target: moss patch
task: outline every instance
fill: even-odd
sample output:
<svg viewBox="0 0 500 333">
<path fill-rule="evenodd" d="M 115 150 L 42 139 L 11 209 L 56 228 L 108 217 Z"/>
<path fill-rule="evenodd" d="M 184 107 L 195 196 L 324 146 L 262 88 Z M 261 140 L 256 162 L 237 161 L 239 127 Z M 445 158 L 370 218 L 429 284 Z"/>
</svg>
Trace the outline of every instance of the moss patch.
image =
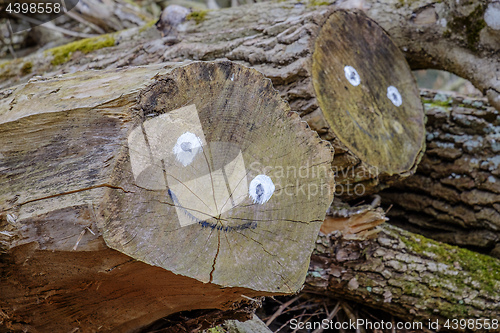
<svg viewBox="0 0 500 333">
<path fill-rule="evenodd" d="M 21 68 L 21 73 L 22 75 L 26 75 L 32 72 L 33 65 L 32 63 L 28 61 L 23 64 Z"/>
<path fill-rule="evenodd" d="M 139 33 L 141 33 L 145 31 L 154 25 L 157 21 L 158 20 L 154 19 L 152 20 L 151 20 L 139 28 Z"/>
<path fill-rule="evenodd" d="M 56 66 L 67 62 L 75 51 L 79 51 L 86 54 L 99 49 L 107 47 L 114 46 L 115 42 L 114 34 L 109 34 L 96 37 L 84 39 L 51 49 L 45 52 L 53 54 L 53 58 L 51 62 L 52 65 Z"/>
<path fill-rule="evenodd" d="M 472 289 L 478 290 L 482 293 L 486 293 L 490 295 L 496 295 L 498 292 L 498 286 L 500 279 L 500 260 L 459 247 L 441 243 L 435 241 L 416 234 L 411 235 L 407 234 L 403 234 L 400 238 L 406 246 L 410 252 L 412 252 L 431 257 L 437 262 L 447 265 L 451 270 L 458 269 L 457 265 L 470 274 L 456 274 L 453 285 L 456 289 L 456 299 L 452 302 L 448 304 L 440 304 L 440 315 L 447 318 L 462 318 L 470 316 L 471 305 L 466 303 L 461 299 L 462 291 L 466 292 Z M 444 273 L 436 272 L 437 276 L 435 279 L 426 281 L 427 285 L 435 292 L 439 292 L 440 290 L 449 289 L 449 285 L 443 284 L 439 276 Z M 407 294 L 414 286 L 412 282 L 408 281 L 402 287 Z M 471 285 L 471 276 L 480 285 L 477 287 Z M 447 274 L 443 281 L 450 281 L 451 276 Z M 429 308 L 429 313 L 433 313 L 432 308 Z M 428 304 L 422 304 L 428 307 Z"/>
<path fill-rule="evenodd" d="M 479 40 L 480 31 L 486 27 L 486 23 L 483 18 L 484 16 L 485 9 L 483 5 L 478 5 L 468 16 L 462 17 L 457 17 L 447 24 L 448 29 L 449 29 L 460 35 L 465 35 L 466 42 L 468 48 L 474 51 L 477 49 L 477 44 Z"/>
<path fill-rule="evenodd" d="M 208 10 L 197 10 L 199 11 L 194 11 L 188 14 L 186 17 L 187 20 L 193 20 L 198 24 L 205 20 Z"/>
<path fill-rule="evenodd" d="M 498 284 L 500 280 L 500 260 L 459 247 L 437 242 L 419 235 L 413 235 L 400 238 L 411 251 L 421 254 L 427 254 L 434 257 L 437 262 L 443 263 L 453 267 L 457 264 L 462 267 L 464 271 L 473 273 L 478 279 L 484 292 L 495 294 L 497 292 Z M 456 283 L 466 285 L 464 281 L 458 281 L 464 277 L 458 275 Z"/>
<path fill-rule="evenodd" d="M 321 6 L 328 5 L 331 3 L 327 1 L 317 0 L 309 0 L 308 5 L 309 6 Z"/>
</svg>

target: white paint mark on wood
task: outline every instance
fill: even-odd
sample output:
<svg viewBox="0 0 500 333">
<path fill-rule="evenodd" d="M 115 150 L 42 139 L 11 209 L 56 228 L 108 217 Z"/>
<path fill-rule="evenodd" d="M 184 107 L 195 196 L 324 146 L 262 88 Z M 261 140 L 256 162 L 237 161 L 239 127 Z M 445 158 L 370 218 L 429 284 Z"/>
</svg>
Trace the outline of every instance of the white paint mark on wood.
<svg viewBox="0 0 500 333">
<path fill-rule="evenodd" d="M 176 144 L 173 148 L 173 152 L 175 155 L 177 160 L 185 167 L 192 163 L 195 157 L 202 149 L 202 142 L 200 138 L 194 134 L 190 132 L 186 132 L 180 136 L 177 140 Z"/>
<path fill-rule="evenodd" d="M 182 163 L 173 151 L 173 148 L 182 135 L 188 132 L 193 134 L 201 140 L 201 146 L 206 146 L 203 130 L 201 124 L 195 104 L 193 104 L 157 116 L 144 122 L 143 127 L 146 135 L 145 137 L 141 126 L 137 126 L 128 136 L 128 140 L 130 159 L 133 174 L 137 185 L 144 188 L 152 190 L 166 190 L 167 186 L 163 172 L 163 163 L 168 168 L 178 168 L 184 170 L 180 165 L 179 161 Z M 188 149 L 189 145 L 185 144 L 183 148 Z"/>
<path fill-rule="evenodd" d="M 269 200 L 273 194 L 275 190 L 275 186 L 270 177 L 266 175 L 258 175 L 250 182 L 249 189 L 249 195 L 252 199 L 254 203 L 263 204 Z"/>
<path fill-rule="evenodd" d="M 484 15 L 484 19 L 488 27 L 495 30 L 500 30 L 500 2 L 493 2 L 488 5 Z"/>
<path fill-rule="evenodd" d="M 393 86 L 389 86 L 387 89 L 387 96 L 395 106 L 399 107 L 402 103 L 402 98 L 397 88 Z"/>
<path fill-rule="evenodd" d="M 354 86 L 358 86 L 360 83 L 360 77 L 356 70 L 356 69 L 351 66 L 345 66 L 344 69 L 346 79 Z"/>
</svg>

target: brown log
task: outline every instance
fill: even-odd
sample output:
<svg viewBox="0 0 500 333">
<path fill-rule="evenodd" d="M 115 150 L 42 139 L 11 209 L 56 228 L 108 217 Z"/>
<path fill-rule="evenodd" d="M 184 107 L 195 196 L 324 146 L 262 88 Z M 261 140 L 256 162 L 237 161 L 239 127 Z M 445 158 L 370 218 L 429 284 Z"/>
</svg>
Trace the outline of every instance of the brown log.
<svg viewBox="0 0 500 333">
<path fill-rule="evenodd" d="M 254 296 L 294 293 L 302 286 L 319 228 L 333 196 L 332 149 L 329 143 L 321 140 L 281 99 L 269 80 L 253 69 L 225 62 L 158 65 L 128 69 L 81 73 L 28 83 L 0 92 L 0 248 L 2 253 L 0 287 L 1 320 L 8 329 L 65 332 L 77 329 L 83 332 L 105 331 L 122 332 L 134 330 L 172 313 L 196 309 L 219 309 L 228 311 Z M 281 174 L 265 174 L 279 168 L 296 171 Z"/>
<path fill-rule="evenodd" d="M 166 61 L 177 61 L 186 59 L 201 60 L 224 58 L 255 68 L 271 79 L 283 98 L 289 102 L 292 110 L 297 111 L 322 138 L 331 141 L 337 154 L 333 164 L 337 177 L 337 195 L 351 197 L 370 193 L 396 180 L 412 174 L 421 155 L 424 143 L 423 112 L 414 79 L 402 54 L 384 31 L 371 19 L 359 12 L 353 13 L 327 6 L 314 8 L 294 3 L 263 3 L 256 6 L 235 8 L 205 13 L 190 13 L 185 22 L 173 28 L 168 23 L 164 39 L 151 39 L 141 42 L 134 41 L 122 42 L 120 37 L 113 37 L 122 44 L 117 47 L 93 52 L 83 59 L 76 56 L 61 69 L 83 70 Z M 48 59 L 58 59 L 59 50 L 47 51 Z M 201 14 L 203 19 L 193 20 Z"/>
<path fill-rule="evenodd" d="M 498 323 L 500 312 L 499 278 L 500 260 L 461 248 L 438 242 L 385 223 L 374 229 L 370 226 L 385 218 L 383 211 L 369 206 L 338 209 L 329 219 L 345 216 L 357 221 L 358 228 L 340 231 L 333 231 L 327 235 L 320 235 L 316 249 L 312 257 L 309 272 L 304 291 L 339 298 L 351 300 L 376 309 L 385 311 L 406 322 L 420 322 L 427 330 L 429 321 L 439 321 L 440 329 L 450 331 L 468 331 L 465 329 L 454 329 L 452 324 L 447 330 L 444 326 L 448 320 L 458 319 L 477 320 L 481 323 L 489 322 L 491 331 L 500 332 L 500 326 L 491 326 L 494 320 Z M 418 333 L 425 330 L 417 328 Z"/>
<path fill-rule="evenodd" d="M 444 242 L 467 247 L 500 257 L 500 194 L 499 141 L 500 125 L 497 111 L 483 98 L 474 98 L 446 93 L 423 90 L 421 93 L 427 116 L 427 151 L 419 166 L 415 175 L 381 193 L 386 205 L 395 204 L 389 213 L 392 222 L 404 228 Z"/>
</svg>

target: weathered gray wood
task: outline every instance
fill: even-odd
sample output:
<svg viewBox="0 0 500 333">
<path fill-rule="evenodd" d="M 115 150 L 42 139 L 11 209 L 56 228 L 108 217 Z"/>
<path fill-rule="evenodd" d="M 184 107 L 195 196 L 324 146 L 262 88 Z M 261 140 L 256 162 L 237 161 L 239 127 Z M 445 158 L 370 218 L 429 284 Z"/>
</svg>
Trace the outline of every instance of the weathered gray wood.
<svg viewBox="0 0 500 333">
<path fill-rule="evenodd" d="M 203 308 L 231 309 L 232 304 L 258 295 L 295 293 L 303 283 L 319 228 L 333 196 L 332 149 L 329 143 L 321 140 L 279 96 L 269 80 L 253 69 L 225 61 L 213 63 L 167 64 L 98 72 L 91 71 L 27 83 L 1 92 L 0 109 L 0 247 L 2 254 L 2 277 L 0 281 L 0 307 L 8 327 L 60 331 L 95 331 L 101 326 L 114 332 L 128 331 L 175 312 Z"/>
</svg>

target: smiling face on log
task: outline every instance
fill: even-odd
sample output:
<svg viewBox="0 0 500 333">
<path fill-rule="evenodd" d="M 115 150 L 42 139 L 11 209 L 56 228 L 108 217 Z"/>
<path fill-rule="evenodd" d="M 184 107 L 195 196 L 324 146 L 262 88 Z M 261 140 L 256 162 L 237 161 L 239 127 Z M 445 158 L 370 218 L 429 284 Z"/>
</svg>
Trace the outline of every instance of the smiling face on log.
<svg viewBox="0 0 500 333">
<path fill-rule="evenodd" d="M 192 63 L 157 78 L 156 82 L 142 92 L 139 102 L 143 115 L 128 134 L 128 147 L 119 171 L 121 182 L 135 185 L 133 193 L 110 192 L 110 205 L 104 208 L 105 221 L 103 227 L 105 240 L 109 246 L 147 263 L 162 267 L 175 273 L 224 286 L 240 286 L 263 291 L 289 293 L 299 289 L 304 280 L 315 238 L 333 195 L 333 175 L 330 168 L 332 150 L 329 144 L 320 140 L 281 99 L 268 80 L 256 71 L 226 62 Z"/>
</svg>

